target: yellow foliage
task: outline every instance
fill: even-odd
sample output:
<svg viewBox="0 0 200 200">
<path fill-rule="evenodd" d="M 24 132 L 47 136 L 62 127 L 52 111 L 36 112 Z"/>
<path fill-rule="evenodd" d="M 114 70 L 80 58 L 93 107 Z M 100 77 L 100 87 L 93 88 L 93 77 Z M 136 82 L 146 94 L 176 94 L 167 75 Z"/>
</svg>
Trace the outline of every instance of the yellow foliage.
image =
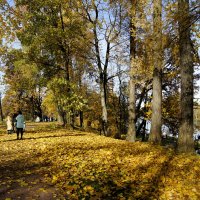
<svg viewBox="0 0 200 200">
<path fill-rule="evenodd" d="M 23 140 L 15 140 L 16 135 L 2 135 L 0 138 L 1 147 L 0 160 L 1 171 L 0 178 L 0 188 L 10 185 L 7 195 L 4 199 L 13 197 L 18 198 L 14 195 L 18 188 L 29 188 L 26 194 L 29 198 L 36 199 L 37 191 L 43 192 L 46 191 L 43 195 L 49 193 L 50 188 L 54 188 L 52 195 L 59 199 L 127 199 L 131 200 L 138 199 L 157 199 L 161 200 L 172 199 L 182 200 L 187 199 L 200 199 L 199 191 L 200 185 L 199 175 L 200 173 L 200 161 L 198 156 L 184 154 L 176 155 L 172 150 L 168 150 L 161 147 L 139 142 L 131 143 L 85 132 L 73 131 L 68 131 L 51 125 L 51 130 L 43 123 L 31 124 L 36 128 L 34 132 L 28 131 L 29 123 Z M 6 168 L 7 171 L 1 170 Z M 1 193 L 0 199 L 2 199 Z"/>
</svg>

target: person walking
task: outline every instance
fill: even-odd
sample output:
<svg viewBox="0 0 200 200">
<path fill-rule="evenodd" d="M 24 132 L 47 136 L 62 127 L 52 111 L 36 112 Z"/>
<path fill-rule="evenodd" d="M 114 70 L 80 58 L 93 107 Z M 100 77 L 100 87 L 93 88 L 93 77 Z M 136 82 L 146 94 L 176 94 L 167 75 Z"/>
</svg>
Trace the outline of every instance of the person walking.
<svg viewBox="0 0 200 200">
<path fill-rule="evenodd" d="M 13 132 L 12 119 L 10 115 L 8 115 L 6 119 L 7 129 L 7 133 L 10 134 Z"/>
<path fill-rule="evenodd" d="M 21 111 L 19 111 L 17 117 L 16 116 L 16 121 L 17 135 L 17 139 L 19 139 L 19 134 L 21 133 L 21 138 L 20 139 L 23 139 L 24 126 L 25 122 L 24 116 L 23 116 Z"/>
</svg>

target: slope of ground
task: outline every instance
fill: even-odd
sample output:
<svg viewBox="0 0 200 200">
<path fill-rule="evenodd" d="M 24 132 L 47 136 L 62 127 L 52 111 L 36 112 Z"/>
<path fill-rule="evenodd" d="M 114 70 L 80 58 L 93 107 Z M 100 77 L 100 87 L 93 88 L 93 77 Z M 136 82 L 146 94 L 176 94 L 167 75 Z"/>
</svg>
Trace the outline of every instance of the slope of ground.
<svg viewBox="0 0 200 200">
<path fill-rule="evenodd" d="M 8 135 L 1 130 L 0 141 L 0 200 L 20 199 L 25 200 L 35 200 L 67 199 L 71 200 L 76 199 L 100 199 L 104 200 L 108 199 L 131 199 L 142 199 L 146 200 L 151 199 L 178 199 L 182 200 L 187 199 L 200 199 L 200 195 L 199 191 L 200 185 L 200 161 L 199 156 L 182 154 L 177 155 L 171 150 L 141 142 L 132 143 L 96 135 L 92 133 L 88 133 L 76 131 L 71 131 L 58 128 L 52 123 L 29 124 L 23 140 L 16 140 L 16 134 Z"/>
</svg>

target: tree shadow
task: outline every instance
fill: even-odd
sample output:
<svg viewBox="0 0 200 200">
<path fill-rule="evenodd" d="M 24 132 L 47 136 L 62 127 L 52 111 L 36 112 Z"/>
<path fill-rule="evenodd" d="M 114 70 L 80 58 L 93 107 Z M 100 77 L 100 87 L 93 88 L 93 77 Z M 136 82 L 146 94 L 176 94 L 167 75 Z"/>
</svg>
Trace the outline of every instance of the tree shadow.
<svg viewBox="0 0 200 200">
<path fill-rule="evenodd" d="M 45 179 L 45 174 L 49 173 L 49 168 L 51 164 L 45 160 L 39 163 L 35 163 L 31 161 L 27 158 L 22 158 L 11 161 L 6 163 L 6 165 L 1 164 L 0 167 L 0 199 L 8 199 L 6 198 L 15 199 L 37 199 L 46 200 L 53 199 L 53 194 L 55 194 L 56 193 L 55 188 L 50 185 L 46 184 Z M 44 192 L 47 189 L 48 193 Z M 33 155 L 36 156 L 38 155 Z"/>
<path fill-rule="evenodd" d="M 88 178 L 90 176 L 83 176 L 80 174 L 85 174 L 88 169 L 97 167 L 95 166 L 90 166 L 86 169 L 83 169 L 83 173 L 79 172 L 81 177 L 77 180 L 87 185 L 91 185 L 96 188 L 96 192 L 100 195 L 99 199 L 113 200 L 117 200 L 122 198 L 127 199 L 133 200 L 138 199 L 142 200 L 159 199 L 159 184 L 162 177 L 165 172 L 166 174 L 171 159 L 173 155 L 167 157 L 166 161 L 162 163 L 157 163 L 156 166 L 160 169 L 157 172 L 148 177 L 148 179 L 143 180 L 143 175 L 151 170 L 152 166 L 155 166 L 155 161 L 153 158 L 146 163 L 142 163 L 137 165 L 129 170 L 133 173 L 135 173 L 136 179 L 128 180 L 127 183 L 124 179 L 125 177 L 121 175 L 121 171 L 120 164 L 115 170 L 110 172 L 110 167 L 112 168 L 116 165 L 108 166 L 107 170 L 103 172 L 99 175 L 97 174 L 96 180 Z M 142 150 L 138 152 L 134 152 L 130 155 L 135 156 L 140 156 L 148 154 L 149 150 L 140 149 Z M 161 152 L 154 156 L 158 159 L 163 156 Z M 116 148 L 116 152 L 113 152 L 113 155 L 118 156 L 116 153 L 121 149 Z M 105 147 L 100 147 L 103 149 L 109 149 L 109 145 Z M 90 199 L 96 198 L 95 193 L 94 196 L 91 196 Z M 107 190 L 106 194 L 103 192 L 105 187 Z M 70 194 L 65 198 L 70 200 Z M 98 149 L 93 148 L 94 151 Z M 101 169 L 101 164 L 99 166 Z M 127 166 L 127 168 L 129 167 L 131 166 Z M 77 190 L 77 194 L 79 193 Z M 124 155 L 127 156 L 129 155 Z"/>
<path fill-rule="evenodd" d="M 58 135 L 46 136 L 32 137 L 26 137 L 22 139 L 16 139 L 4 140 L 0 141 L 0 143 L 3 142 L 12 142 L 14 141 L 19 142 L 17 141 L 32 140 L 42 139 L 55 138 L 63 137 L 76 136 L 84 136 L 87 134 L 78 134 L 74 133 L 76 134 L 66 134 Z"/>
<path fill-rule="evenodd" d="M 116 199 L 120 199 L 118 195 L 122 194 L 126 199 L 140 199 L 146 200 L 154 198 L 155 199 L 159 199 L 159 184 L 162 176 L 168 173 L 168 168 L 172 155 L 167 157 L 166 161 L 162 163 L 157 163 L 158 170 L 154 173 L 146 180 L 142 180 L 143 174 L 147 173 L 156 164 L 154 159 L 158 159 L 163 156 L 164 150 L 161 152 L 157 152 L 154 157 L 145 163 L 139 163 L 132 168 L 130 173 L 136 173 L 138 178 L 128 182 L 124 182 L 121 186 L 115 183 L 121 178 L 120 175 L 121 171 L 120 166 L 114 172 L 120 176 L 113 176 L 113 172 L 110 172 L 110 168 L 115 167 L 109 164 L 105 172 L 107 176 L 102 176 L 98 173 L 95 181 L 86 177 L 80 177 L 79 180 L 95 187 L 99 187 L 96 192 L 102 192 L 100 187 L 105 187 L 109 188 L 109 192 L 102 195 L 100 199 L 112 200 Z M 38 163 L 34 162 L 34 159 L 39 157 L 43 158 L 42 152 L 33 154 L 31 159 L 22 157 L 5 163 L 1 163 L 0 168 L 0 186 L 2 186 L 2 181 L 7 183 L 11 180 L 9 189 L 4 187 L 1 195 L 0 193 L 0 199 L 5 199 L 6 195 L 6 193 L 11 192 L 13 196 L 21 195 L 21 197 L 25 197 L 21 194 L 16 194 L 11 191 L 19 191 L 23 182 L 16 182 L 19 179 L 25 182 L 30 182 L 30 186 L 35 186 L 31 182 L 38 180 L 37 184 L 41 187 L 53 187 L 46 182 L 45 181 L 45 174 L 51 177 L 52 173 L 57 173 L 57 171 L 54 172 L 48 171 L 56 160 L 41 159 Z M 95 152 L 102 150 L 111 152 L 111 161 L 112 158 L 124 156 L 124 158 L 129 156 L 136 157 L 144 157 L 148 155 L 153 147 L 149 145 L 136 145 L 125 142 L 117 144 L 115 141 L 104 144 L 100 144 L 100 146 L 93 146 L 93 143 L 86 143 L 85 147 L 78 143 L 74 146 L 68 146 L 68 141 L 63 141 L 63 143 L 59 144 L 59 148 L 55 159 L 60 157 L 60 153 L 65 149 L 64 153 L 75 150 L 82 150 L 75 153 L 74 156 L 82 156 L 87 162 L 88 155 L 93 156 Z M 35 140 L 43 138 L 52 138 L 74 136 L 84 136 L 87 134 L 63 134 L 58 136 L 56 135 L 43 136 L 34 138 L 34 137 L 25 138 L 25 140 Z M 23 191 L 27 192 L 26 197 L 33 195 L 30 190 Z M 88 168 L 96 168 L 95 163 L 92 163 Z M 66 170 L 66 168 L 58 165 L 61 168 L 56 168 L 56 170 Z M 46 149 L 51 151 L 51 145 Z M 66 196 L 66 199 L 70 199 L 70 196 Z M 65 178 L 70 180 L 70 176 Z M 88 170 L 83 168 L 84 172 Z M 55 189 L 58 186 L 54 185 Z M 94 198 L 92 195 L 90 199 Z M 73 162 L 73 159 L 69 162 Z"/>
</svg>

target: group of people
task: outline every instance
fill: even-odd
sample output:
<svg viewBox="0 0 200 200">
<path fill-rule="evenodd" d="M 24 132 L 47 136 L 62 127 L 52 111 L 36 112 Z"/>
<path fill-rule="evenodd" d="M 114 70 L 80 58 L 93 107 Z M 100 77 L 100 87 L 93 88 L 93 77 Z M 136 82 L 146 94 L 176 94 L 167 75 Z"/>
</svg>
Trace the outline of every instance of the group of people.
<svg viewBox="0 0 200 200">
<path fill-rule="evenodd" d="M 18 114 L 14 114 L 13 116 L 8 115 L 6 122 L 7 124 L 7 130 L 8 134 L 15 133 L 16 131 L 17 135 L 17 139 L 22 139 L 23 139 L 23 135 L 25 128 L 25 120 L 23 115 L 21 111 L 18 111 Z M 19 138 L 19 137 L 21 133 L 21 137 Z"/>
</svg>

